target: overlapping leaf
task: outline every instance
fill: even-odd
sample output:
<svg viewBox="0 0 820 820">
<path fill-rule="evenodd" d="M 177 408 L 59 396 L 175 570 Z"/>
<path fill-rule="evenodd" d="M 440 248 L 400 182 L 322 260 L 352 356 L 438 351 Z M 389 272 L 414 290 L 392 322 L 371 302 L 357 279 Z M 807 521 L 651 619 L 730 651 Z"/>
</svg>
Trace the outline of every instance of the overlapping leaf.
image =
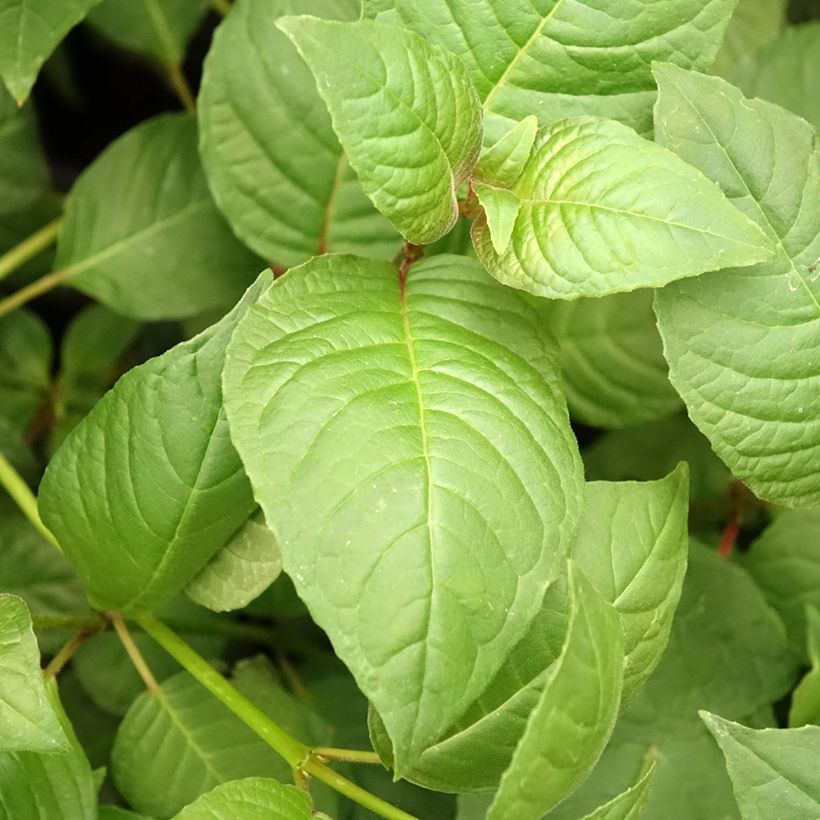
<svg viewBox="0 0 820 820">
<path fill-rule="evenodd" d="M 809 724 L 820 725 L 820 612 L 814 607 L 806 606 L 807 651 L 811 667 L 794 690 L 792 696 L 789 714 L 789 728 L 796 728 Z"/>
<path fill-rule="evenodd" d="M 59 237 L 56 263 L 67 283 L 83 291 L 125 316 L 142 319 L 180 318 L 233 303 L 262 266 L 237 241 L 212 201 L 197 153 L 196 121 L 184 114 L 159 116 L 134 128 L 106 149 L 88 168 L 73 187 L 66 202 L 66 221 Z"/>
<path fill-rule="evenodd" d="M 654 761 L 647 770 L 635 784 L 608 802 L 584 817 L 583 820 L 639 820 L 642 816 L 650 791 L 654 776 L 655 766 Z"/>
<path fill-rule="evenodd" d="M 220 785 L 203 795 L 176 815 L 174 820 L 220 820 L 229 816 L 250 820 L 309 820 L 313 816 L 310 798 L 306 792 L 290 785 L 284 785 L 270 778 L 244 778 Z"/>
<path fill-rule="evenodd" d="M 411 267 L 405 282 L 390 265 L 349 257 L 322 257 L 279 279 L 238 328 L 228 353 L 224 387 L 232 434 L 296 588 L 384 720 L 396 750 L 397 768 L 403 772 L 476 699 L 537 613 L 546 584 L 558 574 L 578 520 L 581 496 L 580 464 L 556 378 L 554 346 L 534 311 L 520 296 L 495 284 L 473 260 L 439 255 Z"/>
<path fill-rule="evenodd" d="M 513 123 L 534 112 L 542 126 L 568 116 L 588 114 L 620 120 L 642 132 L 651 132 L 651 107 L 654 100 L 654 87 L 650 68 L 653 60 L 667 60 L 686 67 L 708 69 L 717 50 L 736 2 L 732 0 L 609 0 L 605 3 L 587 0 L 476 0 L 394 0 L 372 9 L 383 12 L 385 5 L 397 10 L 405 24 L 459 56 L 464 62 L 484 104 L 488 136 L 494 141 Z"/>
<path fill-rule="evenodd" d="M 815 271 L 820 251 L 820 210 L 814 206 L 820 196 L 820 153 L 815 132 L 805 121 L 764 101 L 748 100 L 723 80 L 686 72 L 669 65 L 656 68 L 660 91 L 656 115 L 657 138 L 720 185 L 737 207 L 762 227 L 777 251 L 773 260 L 748 269 L 723 271 L 669 286 L 657 295 L 656 310 L 672 381 L 687 404 L 689 414 L 734 473 L 760 497 L 794 507 L 820 505 L 820 326 L 820 279 Z"/>
<path fill-rule="evenodd" d="M 284 14 L 309 13 L 333 19 L 355 20 L 359 3 L 348 0 L 237 0 L 228 18 L 219 27 L 206 60 L 198 105 L 202 159 L 214 197 L 238 236 L 264 258 L 291 267 L 322 251 L 349 252 L 380 258 L 392 258 L 401 243 L 395 229 L 373 208 L 343 153 L 312 75 L 287 36 L 276 27 L 276 20 Z"/>
<path fill-rule="evenodd" d="M 280 19 L 278 25 L 293 41 L 316 77 L 318 89 L 329 109 L 334 128 L 363 187 L 375 205 L 410 243 L 429 244 L 447 233 L 458 219 L 457 190 L 473 169 L 481 146 L 482 122 L 479 99 L 461 61 L 412 32 L 367 21 L 344 23 L 305 16 Z"/>
<path fill-rule="evenodd" d="M 501 282 L 548 298 L 571 299 L 659 286 L 674 280 L 731 265 L 745 265 L 771 258 L 772 254 L 762 230 L 732 206 L 717 187 L 665 148 L 643 140 L 634 131 L 614 121 L 583 117 L 566 119 L 540 131 L 524 170 L 509 190 L 521 203 L 507 248 L 499 254 L 491 238 L 506 211 L 485 206 L 485 214 L 474 223 L 473 239 L 477 254 L 490 273 Z"/>
<path fill-rule="evenodd" d="M 263 273 L 230 314 L 200 335 L 129 371 L 70 435 L 50 463 L 40 489 L 40 512 L 57 537 L 88 589 L 90 600 L 99 608 L 150 610 L 180 591 L 253 511 L 251 490 L 230 440 L 222 402 L 220 379 L 226 345 L 238 321 L 270 281 Z"/>
</svg>

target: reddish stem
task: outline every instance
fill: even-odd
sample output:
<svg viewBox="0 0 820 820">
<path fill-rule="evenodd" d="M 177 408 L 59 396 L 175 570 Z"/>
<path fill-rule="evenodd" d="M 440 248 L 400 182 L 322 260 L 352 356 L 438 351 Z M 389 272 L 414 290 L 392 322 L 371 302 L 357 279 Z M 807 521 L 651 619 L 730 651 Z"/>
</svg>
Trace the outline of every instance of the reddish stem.
<svg viewBox="0 0 820 820">
<path fill-rule="evenodd" d="M 728 520 L 718 547 L 718 555 L 722 558 L 728 558 L 733 551 L 740 527 L 740 517 L 737 510 L 733 510 Z"/>
</svg>

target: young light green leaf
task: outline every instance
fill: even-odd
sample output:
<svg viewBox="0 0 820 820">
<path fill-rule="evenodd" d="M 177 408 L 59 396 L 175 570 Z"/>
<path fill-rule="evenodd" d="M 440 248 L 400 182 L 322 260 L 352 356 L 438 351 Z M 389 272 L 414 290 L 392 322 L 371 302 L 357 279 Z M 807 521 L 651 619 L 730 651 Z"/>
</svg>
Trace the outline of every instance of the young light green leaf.
<svg viewBox="0 0 820 820">
<path fill-rule="evenodd" d="M 654 287 L 729 265 L 745 265 L 771 258 L 772 252 L 762 231 L 728 202 L 719 189 L 671 152 L 638 136 L 633 130 L 614 121 L 580 117 L 562 121 L 540 131 L 527 164 L 511 191 L 522 201 L 509 246 L 503 254 L 492 248 L 486 217 L 480 217 L 473 226 L 473 241 L 479 258 L 491 274 L 501 282 L 549 298 L 569 299 Z"/>
<path fill-rule="evenodd" d="M 141 319 L 179 318 L 229 304 L 239 296 L 262 265 L 236 240 L 211 199 L 198 156 L 196 122 L 186 114 L 160 115 L 134 128 L 107 148 L 81 176 L 66 199 L 65 224 L 59 236 L 56 264 L 67 284 L 82 290 L 123 315 Z"/>
<path fill-rule="evenodd" d="M 789 820 L 815 820 L 820 814 L 820 783 L 817 776 L 817 762 L 820 757 L 820 727 L 812 726 L 796 729 L 751 729 L 707 712 L 701 712 L 702 719 L 720 746 L 726 759 L 726 764 L 743 820 L 769 820 L 776 817 L 783 817 Z"/>
<path fill-rule="evenodd" d="M 569 572 L 570 600 L 570 623 L 562 652 L 533 712 L 488 812 L 488 820 L 537 820 L 564 798 L 586 778 L 603 750 L 617 718 L 620 701 L 624 657 L 618 616 L 577 567 L 572 563 Z"/>
<path fill-rule="evenodd" d="M 450 231 L 458 218 L 457 189 L 473 170 L 481 146 L 482 126 L 480 102 L 464 67 L 457 58 L 412 32 L 368 21 L 343 23 L 302 16 L 279 19 L 277 25 L 290 37 L 315 76 L 318 88 L 330 111 L 333 126 L 364 189 L 378 210 L 386 216 L 409 242 L 427 245 Z"/>
<path fill-rule="evenodd" d="M 578 520 L 582 490 L 579 460 L 556 379 L 554 344 L 531 307 L 517 294 L 494 283 L 474 260 L 440 255 L 411 266 L 405 281 L 391 265 L 350 257 L 320 257 L 279 279 L 237 329 L 228 353 L 224 381 L 231 433 L 297 590 L 385 722 L 396 751 L 397 770 L 403 772 L 479 696 L 538 611 L 546 584 L 559 573 Z"/>
<path fill-rule="evenodd" d="M 222 402 L 220 379 L 226 346 L 236 324 L 270 281 L 269 274 L 262 274 L 231 313 L 201 334 L 128 372 L 69 436 L 49 464 L 40 489 L 40 509 L 45 522 L 54 531 L 89 592 L 89 598 L 97 608 L 149 611 L 181 590 L 253 511 L 252 492 L 230 440 Z"/>
<path fill-rule="evenodd" d="M 812 205 L 820 196 L 820 154 L 814 130 L 800 118 L 761 100 L 746 101 L 738 90 L 723 81 L 664 65 L 655 67 L 660 90 L 656 114 L 657 139 L 717 182 L 732 202 L 763 228 L 776 250 L 775 259 L 750 269 L 724 271 L 667 287 L 656 296 L 656 311 L 673 384 L 686 402 L 690 416 L 731 470 L 760 497 L 788 506 L 812 506 L 820 503 L 820 417 L 816 398 L 820 393 L 820 281 L 815 271 L 820 251 L 820 210 Z"/>
<path fill-rule="evenodd" d="M 371 204 L 343 153 L 311 73 L 289 39 L 275 26 L 279 16 L 300 12 L 341 20 L 355 20 L 358 10 L 357 0 L 237 0 L 229 15 L 218 28 L 205 63 L 198 105 L 202 159 L 213 195 L 237 235 L 264 258 L 288 266 L 300 264 L 319 252 L 347 252 L 387 259 L 394 257 L 402 241 L 392 226 Z"/>
<path fill-rule="evenodd" d="M 655 772 L 656 765 L 654 760 L 647 770 L 635 784 L 622 793 L 584 817 L 582 820 L 641 820 L 649 795 Z"/>
<path fill-rule="evenodd" d="M 97 820 L 97 791 L 89 762 L 60 703 L 55 683 L 51 680 L 46 689 L 68 743 L 68 752 L 61 754 L 41 754 L 33 752 L 0 752 L 0 817 L 4 820 L 53 820 L 57 818 L 70 818 L 74 820 Z"/>
<path fill-rule="evenodd" d="M 0 76 L 11 94 L 20 105 L 28 96 L 42 65 L 69 31 L 82 20 L 100 0 L 0 0 Z"/>
<path fill-rule="evenodd" d="M 759 97 L 782 106 L 799 115 L 813 125 L 815 129 L 820 129 L 820 102 L 817 97 L 820 84 L 820 68 L 817 57 L 820 50 L 820 22 L 812 22 L 801 25 L 786 28 L 780 36 L 761 51 L 739 64 L 729 76 L 730 80 L 740 88 L 747 97 Z"/>
<path fill-rule="evenodd" d="M 538 128 L 538 121 L 534 115 L 530 115 L 514 126 L 494 145 L 482 152 L 474 172 L 475 179 L 488 185 L 511 187 L 517 180 L 525 166 L 534 144 Z"/>
<path fill-rule="evenodd" d="M 168 66 L 179 65 L 184 57 L 188 42 L 201 23 L 209 8 L 208 0 L 104 0 L 89 15 L 88 22 L 96 29 L 114 42 L 123 47 L 151 57 Z"/>
<path fill-rule="evenodd" d="M 777 37 L 783 29 L 787 21 L 786 13 L 788 0 L 740 0 L 731 18 L 721 47 L 711 68 L 711 72 L 731 79 L 731 73 L 737 65 L 757 52 Z"/>
<path fill-rule="evenodd" d="M 0 752 L 26 751 L 44 753 L 63 753 L 69 751 L 69 742 L 49 698 L 40 666 L 40 655 L 28 608 L 22 599 L 14 595 L 0 593 Z"/>
<path fill-rule="evenodd" d="M 688 548 L 688 469 L 682 463 L 666 478 L 653 482 L 591 482 L 586 485 L 585 509 L 572 550 L 573 559 L 607 602 L 613 606 L 620 618 L 625 659 L 622 701 L 629 702 L 653 672 L 665 650 L 686 571 Z"/>
<path fill-rule="evenodd" d="M 778 611 L 786 626 L 793 651 L 800 657 L 806 658 L 807 635 L 805 610 L 808 605 L 820 610 L 820 557 L 816 546 L 820 540 L 820 510 L 783 513 L 772 523 L 741 557 L 742 564 L 753 577 L 771 605 Z"/>
<path fill-rule="evenodd" d="M 631 293 L 615 294 L 606 297 L 574 300 L 540 300 L 535 304 L 560 344 L 563 383 L 572 416 L 585 424 L 607 428 L 618 428 L 643 424 L 669 415 L 681 406 L 681 400 L 669 381 L 668 372 L 652 306 L 653 295 L 650 290 L 639 290 Z M 664 447 L 672 446 L 675 440 L 673 436 L 664 439 Z M 658 465 L 662 471 L 666 465 Z"/>
<path fill-rule="evenodd" d="M 28 311 L 17 311 L 0 318 L 0 415 L 15 432 L 23 434 L 39 409 L 47 399 L 51 378 L 52 344 L 48 328 L 38 316 Z"/>
<path fill-rule="evenodd" d="M 187 596 L 196 603 L 217 612 L 240 609 L 255 599 L 276 580 L 282 570 L 282 560 L 275 537 L 265 523 L 261 510 L 250 517 L 231 537 L 218 553 L 200 571 L 187 586 L 185 590 Z"/>
<path fill-rule="evenodd" d="M 643 133 L 650 132 L 654 88 L 650 68 L 652 60 L 667 60 L 686 67 L 707 69 L 711 64 L 737 0 L 672 0 L 660 8 L 655 0 L 607 0 L 605 4 L 588 0 L 456 0 L 392 0 L 405 24 L 462 58 L 484 104 L 487 134 L 492 142 L 523 117 L 535 113 L 543 126 L 568 116 L 588 114 L 620 120 Z"/>
<path fill-rule="evenodd" d="M 310 797 L 306 792 L 294 786 L 284 785 L 272 779 L 256 777 L 236 780 L 220 785 L 203 795 L 176 815 L 174 820 L 223 820 L 228 817 L 235 817 L 244 820 L 309 820 L 313 816 Z"/>
<path fill-rule="evenodd" d="M 481 183 L 475 183 L 474 188 L 475 193 L 484 211 L 493 248 L 497 254 L 503 254 L 509 246 L 516 221 L 522 204 L 520 199 L 509 189 L 495 187 Z"/>
<path fill-rule="evenodd" d="M 792 694 L 791 704 L 789 714 L 789 728 L 797 728 L 809 724 L 820 725 L 820 612 L 816 607 L 806 606 L 807 649 L 811 667 Z"/>
</svg>

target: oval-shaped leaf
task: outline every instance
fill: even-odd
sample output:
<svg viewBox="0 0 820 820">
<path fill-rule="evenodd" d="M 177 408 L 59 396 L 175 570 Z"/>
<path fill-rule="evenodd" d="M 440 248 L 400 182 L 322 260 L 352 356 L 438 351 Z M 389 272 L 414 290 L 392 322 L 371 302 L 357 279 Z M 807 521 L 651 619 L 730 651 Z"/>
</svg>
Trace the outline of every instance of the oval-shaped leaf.
<svg viewBox="0 0 820 820">
<path fill-rule="evenodd" d="M 276 580 L 282 570 L 282 560 L 275 537 L 265 523 L 263 514 L 258 511 L 236 531 L 222 548 L 186 587 L 185 592 L 191 600 L 218 613 L 244 607 L 256 598 Z"/>
<path fill-rule="evenodd" d="M 222 403 L 221 375 L 226 345 L 238 321 L 270 281 L 269 275 L 262 274 L 231 313 L 196 337 L 128 372 L 69 436 L 49 464 L 40 489 L 40 510 L 85 584 L 92 604 L 101 609 L 151 610 L 181 590 L 254 510 L 251 490 L 229 436 Z"/>
<path fill-rule="evenodd" d="M 815 820 L 820 814 L 820 781 L 817 776 L 817 762 L 820 757 L 820 726 L 809 726 L 798 729 L 751 729 L 704 711 L 701 715 L 707 727 L 719 744 L 723 752 L 743 820 L 769 820 L 776 817 L 783 817 L 792 820 Z"/>
<path fill-rule="evenodd" d="M 488 820 L 538 820 L 586 778 L 603 750 L 617 718 L 621 692 L 624 655 L 618 616 L 577 568 L 571 563 L 569 574 L 570 600 L 570 619 L 567 635 L 562 652 L 533 712 L 488 812 Z"/>
<path fill-rule="evenodd" d="M 306 792 L 294 786 L 284 785 L 270 778 L 244 778 L 220 785 L 203 795 L 176 815 L 174 820 L 222 820 L 228 816 L 250 820 L 309 820 L 313 816 L 310 797 Z"/>
<path fill-rule="evenodd" d="M 775 259 L 749 269 L 723 271 L 669 286 L 657 294 L 656 311 L 672 382 L 687 404 L 689 415 L 731 470 L 761 498 L 792 507 L 820 505 L 820 280 L 816 269 L 820 248 L 820 155 L 816 134 L 804 120 L 761 100 L 748 100 L 723 80 L 686 72 L 669 65 L 655 68 L 661 90 L 656 113 L 657 138 L 720 185 L 738 209 L 756 222 L 765 232 L 776 251 Z"/>
<path fill-rule="evenodd" d="M 134 128 L 109 146 L 80 177 L 66 200 L 64 225 L 59 236 L 56 263 L 67 283 L 83 291 L 125 316 L 150 320 L 185 317 L 234 302 L 261 266 L 233 235 L 212 201 L 198 156 L 196 121 L 186 113 L 156 117 Z"/>
<path fill-rule="evenodd" d="M 198 105 L 202 159 L 215 200 L 239 237 L 264 258 L 286 266 L 298 265 L 319 252 L 348 252 L 380 258 L 393 258 L 401 241 L 394 228 L 370 203 L 343 153 L 312 75 L 288 37 L 275 26 L 278 17 L 300 11 L 341 20 L 355 20 L 359 10 L 357 0 L 237 0 L 230 14 L 218 28 L 205 63 Z"/>
<path fill-rule="evenodd" d="M 302 16 L 281 19 L 277 24 L 291 38 L 316 77 L 318 89 L 328 106 L 335 130 L 364 189 L 375 205 L 410 243 L 429 244 L 449 232 L 458 219 L 457 189 L 471 173 L 481 147 L 482 123 L 479 99 L 461 61 L 414 33 L 368 21 L 347 24 Z"/>
<path fill-rule="evenodd" d="M 633 130 L 614 121 L 582 117 L 562 121 L 539 132 L 527 164 L 510 191 L 521 201 L 509 245 L 503 254 L 494 250 L 490 226 L 504 215 L 485 204 L 485 214 L 473 224 L 473 241 L 479 258 L 491 274 L 501 282 L 548 298 L 571 299 L 659 286 L 673 280 L 732 265 L 745 265 L 771 258 L 772 252 L 762 231 L 729 203 L 718 188 L 671 152 L 638 136 Z"/>
<path fill-rule="evenodd" d="M 405 281 L 392 266 L 355 257 L 319 257 L 277 281 L 236 331 L 225 368 L 225 393 L 232 434 L 296 588 L 384 720 L 395 747 L 398 768 L 403 771 L 479 695 L 537 613 L 546 584 L 558 574 L 578 520 L 582 488 L 579 458 L 556 381 L 554 345 L 533 309 L 520 296 L 495 284 L 473 260 L 441 255 L 411 266 Z"/>
<path fill-rule="evenodd" d="M 22 599 L 14 595 L 0 593 L 0 752 L 19 751 L 54 753 L 69 752 L 69 743 L 47 693 L 40 665 L 40 654 L 28 608 Z"/>
</svg>

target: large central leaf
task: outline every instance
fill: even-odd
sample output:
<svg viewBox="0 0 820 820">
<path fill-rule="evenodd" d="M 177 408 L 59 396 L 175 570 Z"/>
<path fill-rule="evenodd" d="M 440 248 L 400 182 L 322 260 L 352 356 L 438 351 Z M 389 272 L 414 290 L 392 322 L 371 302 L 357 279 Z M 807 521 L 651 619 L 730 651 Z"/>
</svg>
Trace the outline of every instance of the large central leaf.
<svg viewBox="0 0 820 820">
<path fill-rule="evenodd" d="M 278 538 L 285 566 L 299 593 L 381 715 L 394 746 L 398 772 L 404 771 L 479 695 L 537 613 L 548 582 L 558 574 L 578 520 L 582 494 L 581 467 L 557 380 L 555 347 L 536 313 L 519 295 L 494 283 L 474 261 L 442 255 L 411 267 L 405 282 L 389 264 L 345 256 L 317 258 L 279 280 L 241 322 L 229 347 L 224 387 L 231 432 L 268 522 Z"/>
</svg>

